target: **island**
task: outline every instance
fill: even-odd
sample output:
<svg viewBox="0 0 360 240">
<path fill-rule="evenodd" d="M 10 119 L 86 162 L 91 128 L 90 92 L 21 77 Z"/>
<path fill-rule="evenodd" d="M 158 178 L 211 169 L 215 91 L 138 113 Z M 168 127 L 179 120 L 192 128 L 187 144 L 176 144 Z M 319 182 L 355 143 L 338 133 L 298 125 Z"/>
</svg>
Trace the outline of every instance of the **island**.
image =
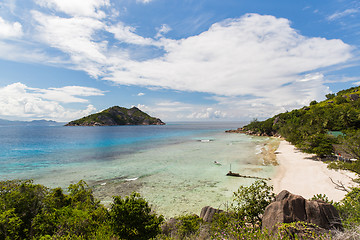
<svg viewBox="0 0 360 240">
<path fill-rule="evenodd" d="M 165 123 L 158 118 L 152 117 L 135 107 L 129 109 L 122 107 L 114 106 L 109 108 L 98 113 L 92 114 L 88 116 L 69 122 L 64 126 L 107 126 L 128 125 L 165 125 Z"/>
</svg>

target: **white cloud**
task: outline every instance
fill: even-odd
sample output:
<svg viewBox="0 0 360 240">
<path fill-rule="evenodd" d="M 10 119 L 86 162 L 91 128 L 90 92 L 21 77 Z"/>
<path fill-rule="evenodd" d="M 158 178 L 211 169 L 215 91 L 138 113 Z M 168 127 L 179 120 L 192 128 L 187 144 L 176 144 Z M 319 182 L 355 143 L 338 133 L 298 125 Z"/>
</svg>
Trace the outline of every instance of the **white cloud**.
<svg viewBox="0 0 360 240">
<path fill-rule="evenodd" d="M 121 42 L 130 43 L 128 44 L 145 45 L 153 45 L 156 43 L 150 38 L 145 38 L 140 36 L 135 33 L 136 29 L 134 27 L 126 26 L 122 23 L 120 21 L 117 25 L 107 26 L 107 31 L 114 34 L 115 38 Z"/>
<path fill-rule="evenodd" d="M 270 16 L 264 16 L 256 14 L 249 14 L 237 19 L 231 19 L 212 25 L 209 30 L 198 35 L 178 40 L 163 39 L 159 41 L 164 47 L 166 54 L 160 57 L 141 62 L 133 61 L 124 62 L 121 66 L 113 66 L 109 71 L 109 76 L 104 78 L 121 84 L 168 88 L 177 90 L 205 92 L 220 95 L 232 96 L 250 94 L 257 96 L 262 96 L 262 90 L 269 92 L 274 92 L 284 84 L 296 82 L 304 72 L 312 72 L 322 68 L 344 63 L 352 57 L 352 47 L 339 40 L 329 40 L 322 38 L 308 38 L 301 35 L 295 30 L 291 28 L 289 20 Z"/>
<path fill-rule="evenodd" d="M 347 16 L 358 13 L 360 12 L 360 9 L 356 8 L 350 8 L 352 9 L 347 9 L 341 12 L 337 12 L 327 17 L 328 20 L 331 21 Z"/>
<path fill-rule="evenodd" d="M 84 17 L 63 18 L 55 16 L 46 15 L 37 11 L 33 11 L 32 14 L 34 18 L 38 23 L 37 28 L 37 36 L 38 40 L 45 43 L 54 48 L 57 48 L 70 56 L 70 61 L 78 68 L 86 71 L 92 76 L 96 77 L 104 73 L 101 67 L 108 61 L 104 53 L 107 49 L 107 41 L 95 41 L 94 36 L 95 32 L 104 29 L 104 24 L 100 21 L 96 19 Z"/>
<path fill-rule="evenodd" d="M 35 62 L 37 63 L 42 62 L 47 63 L 51 63 L 55 61 L 60 62 L 61 60 L 56 57 L 52 58 L 49 57 L 46 53 L 35 48 L 31 49 L 28 48 L 28 46 L 23 46 L 18 44 L 5 42 L 0 41 L 0 58 L 3 59 L 14 61 L 25 62 Z"/>
<path fill-rule="evenodd" d="M 322 38 L 308 38 L 299 34 L 296 30 L 290 27 L 290 22 L 286 19 L 254 14 L 249 14 L 237 19 L 230 19 L 212 25 L 210 29 L 198 35 L 178 40 L 162 38 L 158 40 L 143 37 L 135 33 L 135 29 L 120 23 L 113 25 L 107 25 L 96 19 L 83 17 L 63 18 L 47 15 L 34 11 L 33 16 L 39 22 L 38 30 L 40 39 L 50 45 L 68 54 L 75 68 L 84 70 L 94 77 L 101 77 L 119 84 L 166 88 L 187 91 L 205 92 L 218 95 L 233 96 L 246 95 L 263 96 L 262 89 L 269 93 L 274 93 L 285 84 L 293 83 L 299 80 L 304 72 L 315 72 L 319 69 L 347 62 L 352 56 L 352 47 L 339 40 L 329 40 Z M 115 38 L 119 41 L 139 46 L 150 45 L 162 48 L 167 53 L 162 56 L 142 61 L 131 60 L 131 54 L 125 49 L 114 47 L 110 49 L 105 41 L 95 41 L 94 36 L 99 30 L 106 30 L 114 34 Z M 160 32 L 165 32 L 170 29 L 164 25 Z"/>
<path fill-rule="evenodd" d="M 51 88 L 47 89 L 31 88 L 19 82 L 17 82 L 0 88 L 0 116 L 8 116 L 22 118 L 28 118 L 37 119 L 42 118 L 60 121 L 67 121 L 87 115 L 96 110 L 94 106 L 90 104 L 84 110 L 77 110 L 67 109 L 60 103 L 87 103 L 87 99 L 82 99 L 74 96 L 96 96 L 103 95 L 103 92 L 97 89 L 78 86 L 69 86 L 61 88 Z"/>
<path fill-rule="evenodd" d="M 311 74 L 306 74 L 305 76 L 298 80 L 298 81 L 303 82 L 313 81 L 316 80 L 314 81 L 319 80 L 323 80 L 324 76 L 323 74 L 319 73 L 315 73 Z"/>
<path fill-rule="evenodd" d="M 192 104 L 175 101 L 161 101 L 151 105 L 138 104 L 137 107 L 143 111 L 151 114 L 149 115 L 157 116 L 163 120 L 170 121 L 175 121 L 180 119 L 195 120 L 204 120 L 223 119 L 227 117 L 227 114 L 221 110 L 222 111 L 218 110 L 218 106 L 207 106 L 196 104 Z"/>
<path fill-rule="evenodd" d="M 171 27 L 166 24 L 162 24 L 162 25 L 158 31 L 155 37 L 157 38 L 164 37 L 162 36 L 172 30 Z"/>
<path fill-rule="evenodd" d="M 22 26 L 19 22 L 15 22 L 13 23 L 5 21 L 0 15 L 0 39 L 14 38 L 18 38 L 22 36 L 23 35 Z"/>
<path fill-rule="evenodd" d="M 35 0 L 36 3 L 41 6 L 60 11 L 72 16 L 78 16 L 93 17 L 102 18 L 106 16 L 104 12 L 100 10 L 103 7 L 111 6 L 109 0 Z"/>
<path fill-rule="evenodd" d="M 223 111 L 212 109 L 214 108 L 209 107 L 205 109 L 204 109 L 200 112 L 194 112 L 187 116 L 188 119 L 208 119 L 206 120 L 213 119 L 219 119 L 224 118 L 228 115 L 227 114 L 222 112 Z"/>
<path fill-rule="evenodd" d="M 87 103 L 88 101 L 87 99 L 76 97 L 77 96 L 99 96 L 104 95 L 104 92 L 98 89 L 86 87 L 78 86 L 65 86 L 67 87 L 57 88 L 42 89 L 34 88 L 27 88 L 30 90 L 34 91 L 34 96 L 38 96 L 44 99 L 51 100 L 64 103 Z M 35 93 L 39 93 L 40 94 L 35 94 Z"/>
<path fill-rule="evenodd" d="M 154 0 L 136 0 L 137 2 L 146 4 L 151 2 L 152 1 Z"/>
</svg>

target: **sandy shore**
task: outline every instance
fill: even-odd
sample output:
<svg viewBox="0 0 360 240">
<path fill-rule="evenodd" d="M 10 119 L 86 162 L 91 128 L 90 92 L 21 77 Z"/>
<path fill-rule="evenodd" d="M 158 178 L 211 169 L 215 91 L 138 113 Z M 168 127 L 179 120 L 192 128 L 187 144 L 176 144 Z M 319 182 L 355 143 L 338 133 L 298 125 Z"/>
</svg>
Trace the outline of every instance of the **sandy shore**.
<svg viewBox="0 0 360 240">
<path fill-rule="evenodd" d="M 320 161 L 316 161 L 312 159 L 313 155 L 300 152 L 292 145 L 286 141 L 281 141 L 279 147 L 276 152 L 279 165 L 277 168 L 275 176 L 270 183 L 274 186 L 274 191 L 276 194 L 283 190 L 287 190 L 292 193 L 303 196 L 304 198 L 308 199 L 317 194 L 326 194 L 330 200 L 339 201 L 345 196 L 346 192 L 336 189 L 334 183 L 332 183 L 331 179 L 335 182 L 341 181 L 347 187 L 355 185 L 351 180 L 357 176 L 353 173 L 345 171 L 328 169 L 326 164 Z"/>
</svg>

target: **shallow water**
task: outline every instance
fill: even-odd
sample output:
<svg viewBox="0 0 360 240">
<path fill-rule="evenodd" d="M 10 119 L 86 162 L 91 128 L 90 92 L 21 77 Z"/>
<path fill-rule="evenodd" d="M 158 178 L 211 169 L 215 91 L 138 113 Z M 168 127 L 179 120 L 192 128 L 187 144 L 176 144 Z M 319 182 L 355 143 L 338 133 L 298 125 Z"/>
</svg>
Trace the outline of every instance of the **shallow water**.
<svg viewBox="0 0 360 240">
<path fill-rule="evenodd" d="M 226 174 L 230 169 L 241 174 L 267 178 L 273 175 L 273 166 L 264 166 L 258 150 L 269 140 L 263 137 L 254 137 L 241 134 L 226 134 L 223 130 L 239 127 L 239 123 L 211 124 L 188 123 L 163 126 L 131 126 L 96 128 L 70 127 L 36 128 L 28 129 L 24 128 L 14 129 L 4 136 L 0 147 L 2 151 L 0 158 L 0 176 L 1 180 L 20 178 L 33 178 L 36 183 L 40 183 L 50 187 L 60 186 L 64 188 L 82 179 L 94 187 L 95 193 L 105 204 L 110 203 L 113 195 L 124 195 L 134 191 L 140 192 L 153 206 L 158 212 L 168 217 L 186 213 L 195 213 L 199 214 L 202 207 L 207 205 L 225 208 L 227 202 L 231 200 L 232 193 L 241 185 L 250 185 L 255 179 L 227 177 Z M 213 164 L 220 161 L 221 165 Z"/>
</svg>

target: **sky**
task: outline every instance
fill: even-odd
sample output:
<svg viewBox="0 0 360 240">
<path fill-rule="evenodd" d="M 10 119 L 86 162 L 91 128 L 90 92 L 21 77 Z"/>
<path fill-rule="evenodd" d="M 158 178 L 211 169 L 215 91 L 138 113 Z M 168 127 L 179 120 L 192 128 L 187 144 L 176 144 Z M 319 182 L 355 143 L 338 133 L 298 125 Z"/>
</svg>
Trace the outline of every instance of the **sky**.
<svg viewBox="0 0 360 240">
<path fill-rule="evenodd" d="M 129 108 L 134 106 L 166 122 L 173 121 L 248 121 L 255 118 L 264 119 L 278 113 L 309 105 L 312 100 L 322 101 L 327 94 L 360 85 L 360 0 L 298 0 L 294 1 L 284 0 L 63 0 L 0 0 L 0 118 L 11 120 L 30 120 L 43 119 L 67 122 L 116 105 Z"/>
</svg>

